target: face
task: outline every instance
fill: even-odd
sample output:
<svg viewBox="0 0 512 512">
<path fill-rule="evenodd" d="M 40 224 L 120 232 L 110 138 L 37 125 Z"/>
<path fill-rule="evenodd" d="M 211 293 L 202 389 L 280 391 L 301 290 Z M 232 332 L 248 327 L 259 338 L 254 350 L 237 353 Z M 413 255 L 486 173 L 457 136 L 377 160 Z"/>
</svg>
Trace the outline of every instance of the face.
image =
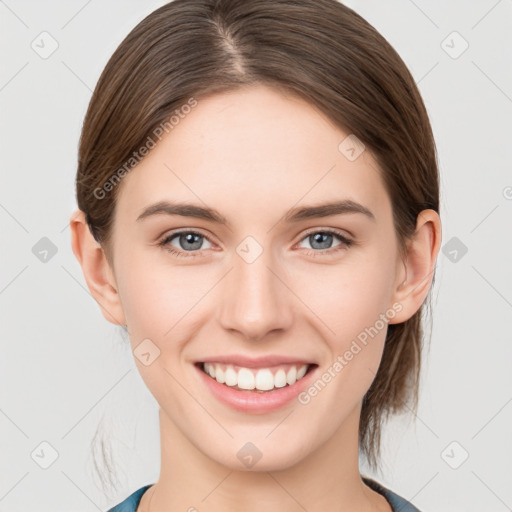
<svg viewBox="0 0 512 512">
<path fill-rule="evenodd" d="M 366 149 L 355 160 L 339 145 L 348 135 L 302 99 L 262 86 L 204 97 L 122 181 L 115 213 L 112 242 L 113 271 L 136 362 L 142 378 L 158 402 L 167 434 L 186 442 L 206 457 L 231 468 L 244 469 L 240 449 L 254 451 L 250 441 L 263 455 L 256 469 L 269 470 L 292 466 L 344 431 L 360 411 L 361 401 L 372 382 L 380 364 L 387 327 L 399 307 L 394 300 L 400 262 L 390 203 L 376 164 Z M 218 380 L 227 379 L 227 361 L 233 365 L 240 387 L 251 387 L 249 371 L 263 388 L 270 371 L 276 388 L 263 392 L 239 390 L 207 375 L 198 365 L 206 360 L 219 362 Z M 292 382 L 294 361 L 298 369 L 308 362 L 307 373 L 294 384 L 282 385 L 283 372 Z M 346 201 L 360 209 L 310 210 L 314 207 Z M 195 205 L 198 209 L 177 210 L 168 205 Z M 215 215 L 198 215 L 199 208 L 214 211 Z"/>
</svg>

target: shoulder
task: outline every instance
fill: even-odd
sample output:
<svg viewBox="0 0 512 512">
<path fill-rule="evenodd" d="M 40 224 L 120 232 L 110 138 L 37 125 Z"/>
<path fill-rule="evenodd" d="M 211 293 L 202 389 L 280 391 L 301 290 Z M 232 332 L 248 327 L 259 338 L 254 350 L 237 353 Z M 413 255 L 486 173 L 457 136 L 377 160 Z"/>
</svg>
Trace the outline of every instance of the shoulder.
<svg viewBox="0 0 512 512">
<path fill-rule="evenodd" d="M 383 495 L 387 500 L 391 506 L 393 511 L 400 512 L 421 512 L 413 504 L 376 481 L 366 477 L 362 477 L 363 481 L 370 487 L 377 492 Z"/>
<path fill-rule="evenodd" d="M 123 501 L 107 511 L 108 512 L 135 512 L 143 494 L 153 484 L 149 484 L 142 487 L 130 495 Z"/>
</svg>

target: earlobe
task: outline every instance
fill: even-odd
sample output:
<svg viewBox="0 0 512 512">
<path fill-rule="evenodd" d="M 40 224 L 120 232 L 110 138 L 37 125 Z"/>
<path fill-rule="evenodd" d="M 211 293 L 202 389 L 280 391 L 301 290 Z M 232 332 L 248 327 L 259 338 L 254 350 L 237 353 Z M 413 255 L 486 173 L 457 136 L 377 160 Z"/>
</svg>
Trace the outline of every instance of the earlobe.
<svg viewBox="0 0 512 512">
<path fill-rule="evenodd" d="M 71 240 L 72 250 L 81 266 L 83 274 L 90 292 L 98 304 L 105 319 L 116 325 L 125 325 L 126 321 L 112 270 L 102 247 L 94 238 L 85 219 L 84 211 L 76 210 L 70 217 Z"/>
<path fill-rule="evenodd" d="M 402 270 L 397 273 L 397 284 L 392 301 L 401 305 L 401 310 L 389 323 L 401 323 L 409 319 L 419 310 L 425 299 L 431 286 L 437 258 L 441 243 L 441 223 L 438 213 L 431 209 L 425 209 L 418 215 L 415 233 L 411 239 L 407 241 L 407 252 L 405 260 L 400 265 Z"/>
</svg>

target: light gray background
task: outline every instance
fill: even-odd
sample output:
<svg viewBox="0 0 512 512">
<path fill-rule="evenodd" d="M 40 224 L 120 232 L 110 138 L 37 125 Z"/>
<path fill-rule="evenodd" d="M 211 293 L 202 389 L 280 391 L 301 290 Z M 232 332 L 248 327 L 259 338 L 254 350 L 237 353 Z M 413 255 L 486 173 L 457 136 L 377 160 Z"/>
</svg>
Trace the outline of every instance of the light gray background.
<svg viewBox="0 0 512 512">
<path fill-rule="evenodd" d="M 133 26 L 165 1 L 104 0 L 42 1 L 0 0 L 1 57 L 0 61 L 1 151 L 0 224 L 0 344 L 0 511 L 104 511 L 144 484 L 156 482 L 159 469 L 157 405 L 140 378 L 121 330 L 106 322 L 87 288 L 70 246 L 69 216 L 75 207 L 74 182 L 80 128 L 93 87 L 112 52 Z M 512 333 L 512 241 L 512 141 L 512 1 L 353 0 L 346 3 L 373 24 L 399 52 L 416 79 L 429 112 L 439 151 L 442 194 L 443 249 L 439 256 L 434 294 L 434 321 L 431 350 L 424 368 L 420 407 L 417 417 L 392 420 L 385 434 L 383 472 L 373 476 L 427 512 L 500 512 L 512 509 Z M 93 452 L 100 453 L 102 438 L 117 470 L 118 492 L 104 493 L 95 470 Z M 58 49 L 45 60 L 30 46 L 46 30 L 58 43 Z M 43 263 L 32 250 L 46 236 L 58 250 Z M 455 59 L 465 42 L 451 32 L 457 31 L 470 47 Z M 52 449 L 58 457 L 46 470 L 40 466 L 52 461 Z M 99 436 L 91 446 L 98 424 Z"/>
</svg>

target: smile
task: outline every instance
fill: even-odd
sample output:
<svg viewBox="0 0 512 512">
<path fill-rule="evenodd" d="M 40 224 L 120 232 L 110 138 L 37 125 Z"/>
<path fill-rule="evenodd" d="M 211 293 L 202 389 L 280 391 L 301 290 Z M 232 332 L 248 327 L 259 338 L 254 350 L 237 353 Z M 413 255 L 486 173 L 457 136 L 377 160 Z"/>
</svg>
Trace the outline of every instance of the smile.
<svg viewBox="0 0 512 512">
<path fill-rule="evenodd" d="M 299 365 L 289 364 L 271 368 L 252 369 L 233 365 L 229 365 L 218 363 L 203 363 L 203 371 L 208 374 L 220 384 L 224 384 L 238 390 L 253 390 L 261 392 L 269 391 L 291 385 L 304 377 L 311 365 Z"/>
<path fill-rule="evenodd" d="M 199 362 L 194 364 L 201 381 L 217 401 L 237 411 L 249 414 L 265 414 L 279 409 L 292 402 L 311 383 L 317 373 L 318 364 L 282 364 L 272 367 L 250 368 L 237 366 L 232 364 L 208 362 Z"/>
</svg>

